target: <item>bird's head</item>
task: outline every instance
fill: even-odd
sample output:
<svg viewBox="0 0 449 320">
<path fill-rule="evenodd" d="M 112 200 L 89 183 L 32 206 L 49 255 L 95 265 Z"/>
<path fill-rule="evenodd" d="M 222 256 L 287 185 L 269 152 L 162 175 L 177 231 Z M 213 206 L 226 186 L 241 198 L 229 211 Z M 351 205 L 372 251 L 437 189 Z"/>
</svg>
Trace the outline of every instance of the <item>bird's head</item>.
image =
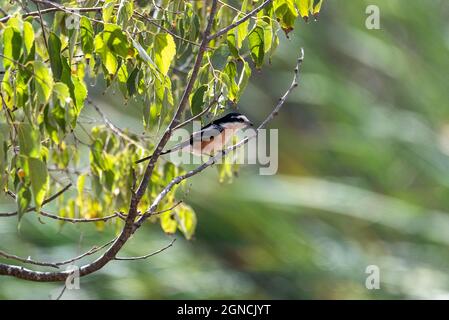
<svg viewBox="0 0 449 320">
<path fill-rule="evenodd" d="M 232 112 L 230 113 L 229 113 L 223 117 L 214 121 L 215 124 L 218 124 L 226 128 L 235 129 L 243 129 L 248 127 L 253 126 L 253 125 L 249 119 L 244 115 L 236 112 Z"/>
</svg>

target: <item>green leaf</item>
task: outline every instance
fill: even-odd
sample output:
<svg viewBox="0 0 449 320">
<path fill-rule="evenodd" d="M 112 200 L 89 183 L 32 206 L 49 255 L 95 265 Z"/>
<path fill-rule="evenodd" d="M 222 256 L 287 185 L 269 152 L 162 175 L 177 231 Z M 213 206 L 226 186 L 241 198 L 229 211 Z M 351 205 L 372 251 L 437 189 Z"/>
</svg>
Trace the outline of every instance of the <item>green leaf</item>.
<svg viewBox="0 0 449 320">
<path fill-rule="evenodd" d="M 236 45 L 237 49 L 240 49 L 244 40 L 248 35 L 249 19 L 237 26 L 236 31 L 237 38 Z M 241 10 L 242 12 L 246 12 L 247 6 L 247 0 L 244 0 L 242 4 Z M 237 15 L 234 21 L 234 22 L 242 18 L 244 14 L 241 14 Z"/>
<path fill-rule="evenodd" d="M 19 222 L 23 216 L 23 215 L 27 210 L 28 209 L 31 202 L 32 196 L 31 192 L 28 186 L 27 187 L 24 183 L 20 182 L 17 188 L 16 196 L 16 200 L 18 216 Z"/>
<path fill-rule="evenodd" d="M 22 45 L 22 37 L 19 30 L 15 27 L 9 26 L 4 29 L 3 34 L 3 56 L 4 54 L 3 64 L 6 69 L 15 64 L 15 61 L 18 61 L 20 57 Z"/>
<path fill-rule="evenodd" d="M 227 42 L 228 48 L 230 52 L 235 58 L 239 58 L 239 53 L 237 48 L 236 41 L 235 33 L 233 32 L 228 32 L 227 37 Z"/>
<path fill-rule="evenodd" d="M 218 48 L 214 51 L 210 60 L 211 60 L 212 67 L 216 70 L 223 70 L 227 63 L 230 53 L 229 49 L 227 45 L 223 44 Z"/>
<path fill-rule="evenodd" d="M 48 190 L 49 180 L 46 164 L 39 159 L 29 157 L 28 160 L 28 170 L 29 170 L 28 174 L 30 178 L 31 187 L 35 203 L 37 210 L 39 210 L 45 198 L 45 196 Z"/>
<path fill-rule="evenodd" d="M 128 55 L 128 51 L 129 47 L 128 40 L 126 36 L 123 32 L 121 28 L 117 25 L 107 24 L 109 25 L 105 25 L 104 30 L 102 33 L 103 39 L 104 42 L 111 51 L 124 58 Z"/>
<path fill-rule="evenodd" d="M 23 34 L 24 42 L 27 53 L 29 53 L 31 52 L 34 45 L 35 36 L 32 24 L 27 21 L 26 21 L 24 22 L 23 23 Z"/>
<path fill-rule="evenodd" d="M 324 0 L 314 0 L 312 12 L 315 16 L 316 15 L 320 12 L 323 1 Z"/>
<path fill-rule="evenodd" d="M 286 34 L 292 31 L 296 18 L 298 15 L 294 2 L 294 0 L 279 0 L 274 2 L 275 8 L 275 13 L 279 21 L 282 28 Z M 308 1 L 310 0 L 305 0 Z"/>
<path fill-rule="evenodd" d="M 40 148 L 41 144 L 40 137 L 40 133 L 38 129 L 33 128 L 30 124 L 26 123 L 22 123 L 17 126 L 18 128 L 19 145 L 20 149 L 20 154 L 25 156 L 39 158 L 40 156 Z"/>
<path fill-rule="evenodd" d="M 94 45 L 94 33 L 92 25 L 90 20 L 83 16 L 80 21 L 81 45 L 82 50 L 86 56 L 86 58 L 90 58 L 91 54 L 93 53 Z"/>
<path fill-rule="evenodd" d="M 222 75 L 222 79 L 224 83 L 225 83 L 228 90 L 228 97 L 230 101 L 236 102 L 237 97 L 239 89 L 237 84 L 235 78 L 237 74 L 237 67 L 235 62 L 234 61 L 230 61 L 227 65 L 223 71 Z"/>
<path fill-rule="evenodd" d="M 238 91 L 237 100 L 239 100 L 245 89 L 248 83 L 252 72 L 248 62 L 244 61 L 242 72 L 239 80 L 238 87 Z"/>
<path fill-rule="evenodd" d="M 54 85 L 54 89 L 53 92 L 55 96 L 60 102 L 63 106 L 64 105 L 69 102 L 70 102 L 71 98 L 70 99 L 70 94 L 68 86 L 64 83 L 60 82 L 56 82 Z"/>
<path fill-rule="evenodd" d="M 300 16 L 303 18 L 307 19 L 309 17 L 310 7 L 310 0 L 296 0 L 296 4 L 298 8 Z"/>
<path fill-rule="evenodd" d="M 252 30 L 248 36 L 250 53 L 251 53 L 251 57 L 255 64 L 257 68 L 261 68 L 263 64 L 264 58 L 264 29 L 260 26 L 256 25 Z"/>
<path fill-rule="evenodd" d="M 139 54 L 139 55 L 148 65 L 151 69 L 156 77 L 160 80 L 161 80 L 161 77 L 159 75 L 159 70 L 153 60 L 150 56 L 140 44 L 140 43 L 132 38 L 131 37 L 131 41 L 133 45 L 136 49 Z"/>
<path fill-rule="evenodd" d="M 166 33 L 157 33 L 154 39 L 154 51 L 155 63 L 159 70 L 163 75 L 167 75 L 170 66 L 176 53 L 176 46 L 172 36 Z"/>
<path fill-rule="evenodd" d="M 63 67 L 61 57 L 61 42 L 58 36 L 53 32 L 51 32 L 49 36 L 48 41 L 49 56 L 51 68 L 54 76 L 57 80 L 61 80 L 62 71 Z"/>
<path fill-rule="evenodd" d="M 172 212 L 168 211 L 170 212 L 165 212 L 160 215 L 160 219 L 161 227 L 164 232 L 168 234 L 174 234 L 176 231 L 178 224 L 178 223 L 174 217 L 173 218 Z"/>
<path fill-rule="evenodd" d="M 139 71 L 139 69 L 135 67 L 129 76 L 126 82 L 127 86 L 128 94 L 129 96 L 133 96 L 137 91 L 137 85 L 136 81 Z"/>
<path fill-rule="evenodd" d="M 106 23 L 111 22 L 113 15 L 114 7 L 116 3 L 116 1 L 114 0 L 106 0 L 104 3 L 102 13 L 103 21 Z"/>
<path fill-rule="evenodd" d="M 125 59 L 128 54 L 129 44 L 126 36 L 118 25 L 114 25 L 109 24 L 105 26 L 104 31 L 97 35 L 96 36 L 94 41 L 95 51 L 101 56 L 103 64 L 110 75 L 114 75 L 116 73 L 118 66 L 118 62 L 117 55 Z"/>
<path fill-rule="evenodd" d="M 71 78 L 74 86 L 75 106 L 76 106 L 78 110 L 77 109 L 78 115 L 84 105 L 84 102 L 87 97 L 87 89 L 85 84 L 83 80 L 82 80 L 78 77 L 75 76 Z"/>
<path fill-rule="evenodd" d="M 53 78 L 51 70 L 41 61 L 34 61 L 34 69 L 36 89 L 39 101 L 44 104 L 47 102 L 50 96 L 53 89 Z"/>
<path fill-rule="evenodd" d="M 273 38 L 273 33 L 271 24 L 264 21 L 260 21 L 259 24 L 263 29 L 264 31 L 264 52 L 266 53 L 270 51 Z"/>
<path fill-rule="evenodd" d="M 192 238 L 195 232 L 196 227 L 197 223 L 197 218 L 195 213 L 191 207 L 184 204 L 180 204 L 175 210 L 176 210 L 179 223 L 178 226 L 183 233 L 185 237 L 189 240 Z"/>
<path fill-rule="evenodd" d="M 133 14 L 133 1 L 125 0 L 120 0 L 119 9 L 118 7 L 117 14 L 117 23 L 121 25 L 125 26 Z"/>
<path fill-rule="evenodd" d="M 202 107 L 204 104 L 204 95 L 207 90 L 208 90 L 208 86 L 206 85 L 202 85 L 197 89 L 191 97 L 190 102 L 191 100 L 191 111 L 193 116 L 197 115 L 198 114 L 202 111 Z"/>
</svg>

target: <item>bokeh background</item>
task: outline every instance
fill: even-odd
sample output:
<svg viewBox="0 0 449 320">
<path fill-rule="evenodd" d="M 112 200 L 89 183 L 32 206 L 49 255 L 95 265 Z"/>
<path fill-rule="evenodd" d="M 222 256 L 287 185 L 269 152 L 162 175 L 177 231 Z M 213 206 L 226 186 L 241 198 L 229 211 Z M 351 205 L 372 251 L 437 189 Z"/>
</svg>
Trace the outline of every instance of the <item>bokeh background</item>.
<svg viewBox="0 0 449 320">
<path fill-rule="evenodd" d="M 289 40 L 283 41 L 271 65 L 254 75 L 239 107 L 257 123 L 265 117 L 288 86 L 300 47 L 304 47 L 306 55 L 302 70 L 300 87 L 289 98 L 279 116 L 269 126 L 279 129 L 279 173 L 273 176 L 259 176 L 257 166 L 245 166 L 232 184 L 220 184 L 214 168 L 192 179 L 186 200 L 197 212 L 199 222 L 195 240 L 188 241 L 178 234 L 174 247 L 145 261 L 111 263 L 100 271 L 81 280 L 81 290 L 66 291 L 63 299 L 197 299 L 201 298 L 328 299 L 449 298 L 449 3 L 444 0 L 388 0 L 348 1 L 326 0 L 319 21 L 307 24 L 299 20 Z M 63 260 L 85 251 L 93 245 L 107 242 L 114 234 L 114 227 L 108 227 L 100 233 L 88 225 L 60 225 L 48 219 L 40 223 L 31 215 L 24 219 L 21 233 L 17 232 L 15 219 L 0 221 L 0 247 L 24 256 L 30 255 L 36 259 Z M 0 277 L 0 299 L 46 299 L 57 296 L 62 288 L 61 284 L 32 283 L 12 278 Z M 100 91 L 92 95 L 115 123 L 140 129 L 139 113 L 130 106 L 124 106 L 111 90 L 104 97 Z M 157 225 L 148 225 L 129 242 L 120 255 L 141 255 L 158 249 L 171 241 Z M 380 8 L 380 30 L 369 30 L 365 27 L 366 7 L 373 4 Z M 368 290 L 365 286 L 368 265 L 377 265 L 380 271 L 380 290 Z M 2 211 L 14 206 L 5 198 L 0 198 Z"/>
</svg>

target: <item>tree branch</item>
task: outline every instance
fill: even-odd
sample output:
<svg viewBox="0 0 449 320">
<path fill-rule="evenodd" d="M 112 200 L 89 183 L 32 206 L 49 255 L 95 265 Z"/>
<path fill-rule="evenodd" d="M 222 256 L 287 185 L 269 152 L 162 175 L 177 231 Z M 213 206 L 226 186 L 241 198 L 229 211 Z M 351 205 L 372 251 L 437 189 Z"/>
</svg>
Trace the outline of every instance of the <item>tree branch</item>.
<svg viewBox="0 0 449 320">
<path fill-rule="evenodd" d="M 93 12 L 102 11 L 103 7 L 88 7 L 84 8 L 68 7 L 63 7 L 68 11 L 75 11 L 75 10 L 79 12 Z M 60 8 L 56 7 L 50 7 L 52 8 L 48 8 L 40 10 L 40 14 L 45 14 L 60 11 L 64 11 Z M 22 15 L 23 20 L 24 19 L 28 17 L 39 17 L 39 12 L 37 11 L 33 11 L 35 12 L 30 12 Z M 8 15 L 0 19 L 0 23 L 6 23 L 12 16 L 13 15 Z"/>
<path fill-rule="evenodd" d="M 208 40 L 210 41 L 225 34 L 225 33 L 243 23 L 255 15 L 265 7 L 273 1 L 271 0 L 266 0 L 266 1 L 256 8 L 251 11 L 243 17 L 237 21 L 213 34 L 213 35 L 209 36 Z"/>
<path fill-rule="evenodd" d="M 114 239 L 99 247 L 95 246 L 88 251 L 74 258 L 59 262 L 44 262 L 32 260 L 30 257 L 26 258 L 23 258 L 15 255 L 9 254 L 5 252 L 0 250 L 0 256 L 1 256 L 7 259 L 16 260 L 24 263 L 36 265 L 41 266 L 46 266 L 55 268 L 59 268 L 59 266 L 66 265 L 81 259 L 85 257 L 93 254 L 101 250 L 112 243 L 115 239 Z"/>
<path fill-rule="evenodd" d="M 143 260 L 158 254 L 164 251 L 173 246 L 173 245 L 176 240 L 177 239 L 173 239 L 169 244 L 162 248 L 156 251 L 149 254 L 143 256 L 131 257 L 116 257 L 115 260 L 125 261 L 136 260 Z"/>
</svg>

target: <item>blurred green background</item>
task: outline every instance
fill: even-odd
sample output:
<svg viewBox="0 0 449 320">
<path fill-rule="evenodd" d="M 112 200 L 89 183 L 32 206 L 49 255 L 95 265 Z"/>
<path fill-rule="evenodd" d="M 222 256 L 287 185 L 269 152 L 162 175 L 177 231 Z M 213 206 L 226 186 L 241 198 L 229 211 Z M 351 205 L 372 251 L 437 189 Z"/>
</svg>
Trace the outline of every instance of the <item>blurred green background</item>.
<svg viewBox="0 0 449 320">
<path fill-rule="evenodd" d="M 299 20 L 290 40 L 282 41 L 271 66 L 254 75 L 240 107 L 256 124 L 265 117 L 288 86 L 300 47 L 304 47 L 305 54 L 300 87 L 289 98 L 279 116 L 269 126 L 279 129 L 279 173 L 274 176 L 259 176 L 257 165 L 245 166 L 233 184 L 220 184 L 213 168 L 193 179 L 186 200 L 197 212 L 199 223 L 195 239 L 189 242 L 177 233 L 174 247 L 145 261 L 111 263 L 97 273 L 81 279 L 81 289 L 66 291 L 64 299 L 98 299 L 105 298 L 132 299 L 207 298 L 374 299 L 397 298 L 449 298 L 449 3 L 445 1 L 402 0 L 350 1 L 326 0 L 318 22 L 306 24 Z M 107 242 L 114 234 L 113 226 L 98 234 L 93 226 L 68 224 L 63 227 L 48 219 L 41 225 L 33 215 L 24 218 L 21 234 L 17 232 L 15 219 L 0 221 L 0 247 L 23 256 L 31 255 L 35 259 L 63 260 L 85 251 L 93 245 Z M 57 296 L 62 288 L 61 284 L 32 283 L 0 276 L 0 299 L 44 299 Z M 142 255 L 168 244 L 171 238 L 164 235 L 158 225 L 148 225 L 129 242 L 120 255 Z M 111 90 L 105 95 L 97 94 L 96 99 L 115 123 L 140 128 L 139 113 L 119 103 Z M 369 290 L 365 287 L 366 267 L 374 264 L 380 268 L 380 290 Z M 380 8 L 380 30 L 369 30 L 365 27 L 366 7 L 372 4 Z M 1 212 L 14 205 L 2 198 Z"/>
</svg>

